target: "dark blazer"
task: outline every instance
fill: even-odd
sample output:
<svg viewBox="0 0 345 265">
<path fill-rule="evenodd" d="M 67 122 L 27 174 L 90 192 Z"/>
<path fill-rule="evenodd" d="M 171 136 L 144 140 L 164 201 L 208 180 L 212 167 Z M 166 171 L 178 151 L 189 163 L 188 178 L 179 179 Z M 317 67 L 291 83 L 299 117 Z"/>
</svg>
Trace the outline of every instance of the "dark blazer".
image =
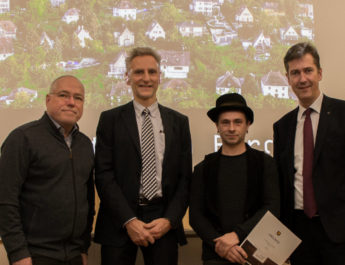
<svg viewBox="0 0 345 265">
<path fill-rule="evenodd" d="M 313 183 L 316 201 L 321 221 L 329 238 L 335 242 L 345 242 L 345 101 L 328 97 L 324 95 L 321 110 L 315 145 L 313 167 Z M 281 196 L 281 215 L 282 219 L 288 226 L 292 227 L 292 214 L 294 207 L 294 176 L 295 172 L 294 163 L 294 147 L 298 108 L 287 114 L 274 124 L 274 157 L 277 163 L 280 180 Z"/>
<path fill-rule="evenodd" d="M 244 208 L 244 222 L 236 225 L 232 231 L 225 231 L 221 224 L 222 215 L 218 209 L 217 195 L 219 162 L 221 154 L 221 149 L 217 152 L 206 155 L 204 160 L 195 167 L 191 183 L 190 204 L 189 212 L 190 224 L 203 241 L 203 259 L 211 259 L 218 256 L 214 250 L 214 239 L 227 233 L 234 231 L 242 242 L 252 229 L 266 212 L 268 209 L 279 218 L 279 199 L 278 174 L 274 160 L 268 155 L 263 152 L 252 148 L 246 145 L 247 151 L 247 190 L 245 191 L 247 195 Z M 238 189 L 238 187 L 233 187 L 233 189 Z M 227 192 L 231 193 L 232 189 Z"/>
<path fill-rule="evenodd" d="M 106 111 L 101 114 L 97 130 L 97 136 L 95 166 L 95 180 L 97 189 L 101 202 L 95 230 L 95 241 L 105 245 L 122 246 L 130 239 L 123 225 L 128 220 L 136 216 L 140 186 L 141 164 L 141 158 L 140 143 L 133 101 L 122 106 Z M 188 118 L 177 112 L 163 106 L 159 105 L 165 136 L 165 150 L 162 169 L 162 184 L 164 212 L 162 217 L 168 218 L 176 231 L 181 244 L 185 243 L 185 236 L 183 231 L 182 220 L 188 205 L 188 194 L 190 178 L 192 173 L 191 141 Z"/>
</svg>

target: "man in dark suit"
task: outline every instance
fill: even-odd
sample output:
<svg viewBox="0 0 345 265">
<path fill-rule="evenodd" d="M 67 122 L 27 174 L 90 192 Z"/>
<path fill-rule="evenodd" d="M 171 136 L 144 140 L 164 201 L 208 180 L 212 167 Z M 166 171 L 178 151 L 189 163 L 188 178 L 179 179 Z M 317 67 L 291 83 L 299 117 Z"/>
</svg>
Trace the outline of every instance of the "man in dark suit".
<svg viewBox="0 0 345 265">
<path fill-rule="evenodd" d="M 101 254 L 103 265 L 134 264 L 138 245 L 143 253 L 145 264 L 156 265 L 177 265 L 177 243 L 182 244 L 186 243 L 182 222 L 188 203 L 188 188 L 191 175 L 191 142 L 188 118 L 181 114 L 157 103 L 156 93 L 160 82 L 160 57 L 152 48 L 140 47 L 132 50 L 126 61 L 127 71 L 127 82 L 132 88 L 134 100 L 122 106 L 103 112 L 100 118 L 97 130 L 96 159 L 96 186 L 101 202 L 95 232 L 95 241 L 102 244 Z"/>
<path fill-rule="evenodd" d="M 319 55 L 315 47 L 308 43 L 298 43 L 289 49 L 284 59 L 288 81 L 299 101 L 299 106 L 287 114 L 274 124 L 274 156 L 276 160 L 280 177 L 281 193 L 281 216 L 283 221 L 302 239 L 302 243 L 291 257 L 292 265 L 320 264 L 327 265 L 331 264 L 340 265 L 345 264 L 345 166 L 344 162 L 345 154 L 345 101 L 328 97 L 319 90 L 319 82 L 322 78 Z"/>
</svg>

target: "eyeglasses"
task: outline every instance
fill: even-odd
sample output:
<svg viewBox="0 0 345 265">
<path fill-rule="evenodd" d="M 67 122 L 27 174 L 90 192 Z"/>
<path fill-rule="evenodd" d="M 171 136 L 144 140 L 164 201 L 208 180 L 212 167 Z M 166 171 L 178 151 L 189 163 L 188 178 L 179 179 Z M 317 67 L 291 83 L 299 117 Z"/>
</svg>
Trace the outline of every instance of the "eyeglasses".
<svg viewBox="0 0 345 265">
<path fill-rule="evenodd" d="M 79 94 L 75 94 L 71 95 L 70 93 L 64 92 L 51 92 L 53 93 L 49 93 L 55 95 L 60 99 L 61 99 L 65 101 L 70 100 L 73 96 L 74 101 L 78 102 L 82 102 L 84 101 L 84 97 L 83 96 Z"/>
</svg>

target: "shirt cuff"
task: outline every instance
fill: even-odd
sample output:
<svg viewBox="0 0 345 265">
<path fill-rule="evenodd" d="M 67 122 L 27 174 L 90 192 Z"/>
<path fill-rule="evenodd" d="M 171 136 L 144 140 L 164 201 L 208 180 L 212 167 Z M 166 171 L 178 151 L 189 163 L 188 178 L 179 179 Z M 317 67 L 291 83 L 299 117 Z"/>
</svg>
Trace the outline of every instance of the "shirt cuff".
<svg viewBox="0 0 345 265">
<path fill-rule="evenodd" d="M 137 219 L 137 217 L 133 217 L 131 218 L 124 223 L 123 226 L 124 227 L 131 221 L 135 219 Z"/>
</svg>

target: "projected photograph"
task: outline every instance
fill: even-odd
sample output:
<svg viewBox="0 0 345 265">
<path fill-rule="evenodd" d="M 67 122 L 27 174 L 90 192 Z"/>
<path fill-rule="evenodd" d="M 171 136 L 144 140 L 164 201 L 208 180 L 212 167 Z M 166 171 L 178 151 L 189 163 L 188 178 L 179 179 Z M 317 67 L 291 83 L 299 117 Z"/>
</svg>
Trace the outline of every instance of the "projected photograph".
<svg viewBox="0 0 345 265">
<path fill-rule="evenodd" d="M 60 75 L 67 74 L 75 75 L 84 83 L 86 90 L 85 107 L 95 109 L 106 109 L 123 104 L 132 99 L 132 93 L 125 81 L 125 58 L 129 50 L 136 46 L 150 46 L 157 50 L 161 56 L 161 85 L 158 95 L 160 103 L 178 109 L 206 109 L 214 105 L 215 98 L 225 93 L 236 92 L 245 96 L 249 104 L 257 109 L 268 107 L 283 106 L 290 108 L 296 104 L 296 99 L 288 85 L 283 66 L 282 59 L 287 49 L 291 44 L 301 41 L 314 41 L 314 25 L 313 4 L 311 0 L 153 0 L 149 1 L 135 0 L 130 1 L 120 0 L 0 0 L 0 108 L 25 109 L 43 107 L 50 82 Z"/>
</svg>

